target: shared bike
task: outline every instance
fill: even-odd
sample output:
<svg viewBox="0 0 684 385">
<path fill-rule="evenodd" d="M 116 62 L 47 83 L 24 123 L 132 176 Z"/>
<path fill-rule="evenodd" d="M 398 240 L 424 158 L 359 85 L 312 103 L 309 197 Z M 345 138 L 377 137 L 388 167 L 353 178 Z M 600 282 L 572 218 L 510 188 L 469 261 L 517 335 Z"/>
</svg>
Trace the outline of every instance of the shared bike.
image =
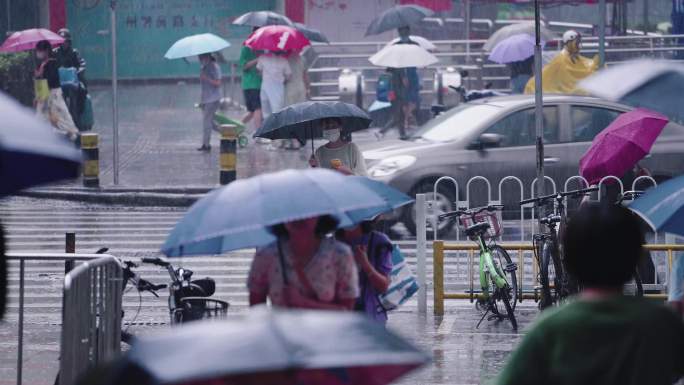
<svg viewBox="0 0 684 385">
<path fill-rule="evenodd" d="M 518 266 L 513 263 L 509 255 L 502 247 L 495 244 L 495 238 L 501 235 L 501 221 L 499 217 L 503 205 L 490 205 L 485 207 L 459 210 L 439 215 L 439 220 L 446 220 L 453 217 L 458 217 L 460 224 L 469 238 L 479 245 L 479 277 L 482 292 L 476 303 L 476 307 L 485 312 L 477 325 L 478 328 L 484 319 L 493 320 L 499 320 L 508 319 L 514 330 L 517 330 L 517 321 L 514 314 L 518 292 L 516 271 Z"/>
</svg>

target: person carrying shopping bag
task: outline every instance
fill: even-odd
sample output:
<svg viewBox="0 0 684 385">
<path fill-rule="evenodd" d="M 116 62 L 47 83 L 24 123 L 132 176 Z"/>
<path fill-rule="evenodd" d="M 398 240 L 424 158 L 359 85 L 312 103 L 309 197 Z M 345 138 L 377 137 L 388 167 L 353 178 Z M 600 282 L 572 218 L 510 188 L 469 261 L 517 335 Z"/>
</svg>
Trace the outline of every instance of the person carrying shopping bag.
<svg viewBox="0 0 684 385">
<path fill-rule="evenodd" d="M 78 137 L 79 132 L 66 105 L 62 92 L 59 76 L 58 64 L 54 56 L 51 45 L 47 40 L 41 40 L 36 45 L 36 56 L 39 61 L 38 67 L 34 73 L 35 97 L 34 104 L 36 108 L 37 115 L 44 117 L 59 132 L 67 136 L 74 142 Z"/>
</svg>

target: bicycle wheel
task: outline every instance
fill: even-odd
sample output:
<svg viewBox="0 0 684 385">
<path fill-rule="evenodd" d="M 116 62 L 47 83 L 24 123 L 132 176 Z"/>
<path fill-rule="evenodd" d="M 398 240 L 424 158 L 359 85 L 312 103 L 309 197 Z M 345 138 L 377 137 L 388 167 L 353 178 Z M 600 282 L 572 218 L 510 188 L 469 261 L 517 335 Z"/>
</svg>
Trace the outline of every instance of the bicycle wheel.
<svg viewBox="0 0 684 385">
<path fill-rule="evenodd" d="M 516 270 L 517 272 L 517 265 L 513 263 L 511 258 L 504 248 L 498 245 L 489 246 L 491 255 L 498 273 L 505 278 L 508 283 L 509 298 L 511 302 L 512 309 L 515 310 L 518 297 L 518 288 Z"/>
<path fill-rule="evenodd" d="M 518 328 L 517 321 L 514 314 L 514 307 L 511 306 L 511 300 L 509 294 L 509 290 L 500 289 L 500 296 L 505 308 L 507 313 L 507 317 L 510 321 L 514 331 L 517 331 Z"/>
<path fill-rule="evenodd" d="M 558 299 L 558 295 L 562 287 L 561 279 L 562 275 L 562 268 L 553 246 L 553 242 L 549 240 L 545 240 L 541 247 L 542 256 L 541 261 L 539 281 L 542 287 L 542 294 L 539 306 L 541 310 L 553 305 Z M 553 294 L 550 285 L 550 273 L 549 268 L 550 264 L 553 264 L 554 272 L 554 281 L 555 289 Z"/>
</svg>

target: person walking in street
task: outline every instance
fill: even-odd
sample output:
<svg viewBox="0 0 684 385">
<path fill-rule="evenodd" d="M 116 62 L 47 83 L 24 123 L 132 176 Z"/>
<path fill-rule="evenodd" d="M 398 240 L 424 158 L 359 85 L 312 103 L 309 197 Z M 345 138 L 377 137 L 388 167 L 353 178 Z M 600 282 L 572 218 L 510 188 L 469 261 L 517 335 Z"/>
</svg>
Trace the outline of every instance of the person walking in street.
<svg viewBox="0 0 684 385">
<path fill-rule="evenodd" d="M 248 112 L 242 119 L 242 123 L 246 124 L 252 121 L 256 131 L 260 127 L 262 122 L 261 99 L 260 92 L 262 80 L 261 76 L 256 67 L 258 60 L 257 56 L 253 50 L 247 46 L 243 45 L 240 52 L 239 63 L 242 73 L 242 77 L 241 84 L 246 108 Z M 256 31 L 259 27 L 255 27 L 252 31 Z"/>
<path fill-rule="evenodd" d="M 288 106 L 294 104 L 303 102 L 308 99 L 309 87 L 309 82 L 306 65 L 305 64 L 301 53 L 297 52 L 292 52 L 288 58 L 288 61 L 291 69 L 292 75 L 285 85 L 285 97 L 284 106 Z M 299 143 L 295 138 L 287 141 L 286 149 L 298 149 L 306 143 Z"/>
<path fill-rule="evenodd" d="M 584 204 L 569 221 L 562 240 L 567 270 L 578 282 L 582 290 L 577 299 L 543 316 L 529 331 L 512 355 L 496 382 L 501 385 L 533 384 L 642 384 L 671 385 L 684 375 L 684 324 L 671 309 L 645 298 L 623 296 L 623 285 L 631 279 L 643 251 L 644 237 L 639 219 L 629 209 L 609 203 Z"/>
<path fill-rule="evenodd" d="M 421 81 L 416 67 L 409 67 L 404 69 L 406 78 L 404 82 L 406 86 L 406 100 L 402 108 L 402 113 L 404 121 L 404 128 L 407 129 L 411 126 L 417 123 L 416 115 L 420 105 L 420 95 Z M 399 41 L 394 44 L 410 44 L 419 45 L 418 43 L 410 39 L 410 26 L 405 26 L 397 29 L 399 36 Z"/>
<path fill-rule="evenodd" d="M 358 280 L 358 273 L 351 248 L 329 236 L 337 227 L 338 222 L 332 215 L 311 218 L 303 219 L 272 226 L 269 230 L 278 238 L 274 243 L 257 250 L 249 272 L 248 280 L 249 300 L 251 306 L 265 304 L 268 298 L 275 307 L 330 310 L 352 310 L 359 293 Z"/>
<path fill-rule="evenodd" d="M 397 128 L 402 139 L 406 138 L 406 120 L 405 113 L 408 96 L 408 79 L 405 68 L 386 68 L 390 76 L 390 90 L 388 98 L 391 104 L 392 118 L 378 133 L 378 139 L 384 137 L 387 132 L 393 128 Z"/>
<path fill-rule="evenodd" d="M 310 167 L 321 167 L 336 170 L 347 175 L 354 175 L 367 176 L 367 170 L 364 157 L 357 145 L 353 142 L 345 141 L 342 137 L 342 121 L 338 118 L 328 118 L 320 120 L 323 131 L 323 136 L 327 143 L 317 149 L 309 160 Z"/>
<path fill-rule="evenodd" d="M 353 228 L 337 230 L 336 237 L 352 248 L 359 272 L 360 296 L 355 303 L 355 310 L 363 312 L 372 320 L 385 325 L 388 319 L 387 313 L 380 303 L 380 296 L 386 292 L 390 284 L 390 275 L 393 267 L 392 262 L 392 243 L 386 235 L 373 229 L 373 221 L 365 221 Z"/>
<path fill-rule="evenodd" d="M 262 73 L 262 81 L 260 94 L 263 119 L 267 118 L 270 114 L 279 110 L 284 106 L 285 98 L 285 84 L 293 74 L 284 52 L 279 51 L 265 54 L 258 57 L 256 68 Z"/>
<path fill-rule="evenodd" d="M 36 45 L 36 56 L 39 62 L 34 74 L 36 86 L 36 98 L 34 102 L 36 108 L 37 114 L 43 117 L 49 122 L 61 133 L 67 136 L 74 141 L 78 138 L 79 132 L 66 105 L 63 95 L 60 83 L 58 67 L 51 45 L 47 40 L 41 40 Z"/>
<path fill-rule="evenodd" d="M 533 75 L 534 55 L 524 60 L 513 62 L 508 64 L 511 73 L 510 77 L 511 81 L 511 92 L 514 94 L 524 94 L 525 87 L 529 80 Z"/>
<path fill-rule="evenodd" d="M 212 54 L 208 53 L 199 55 L 201 67 L 200 75 L 201 93 L 201 106 L 203 118 L 203 130 L 202 145 L 197 150 L 209 152 L 211 148 L 210 143 L 212 131 L 218 131 L 214 118 L 215 114 L 219 107 L 222 96 L 221 89 L 221 72 L 220 68 Z"/>
<path fill-rule="evenodd" d="M 62 89 L 67 105 L 75 124 L 78 128 L 83 129 L 79 118 L 84 109 L 87 93 L 85 75 L 85 62 L 80 56 L 78 52 L 72 45 L 72 37 L 70 32 L 67 28 L 62 28 L 57 32 L 65 41 L 53 51 L 59 68 L 63 68 L 72 72 L 72 75 L 77 84 L 62 84 Z"/>
</svg>

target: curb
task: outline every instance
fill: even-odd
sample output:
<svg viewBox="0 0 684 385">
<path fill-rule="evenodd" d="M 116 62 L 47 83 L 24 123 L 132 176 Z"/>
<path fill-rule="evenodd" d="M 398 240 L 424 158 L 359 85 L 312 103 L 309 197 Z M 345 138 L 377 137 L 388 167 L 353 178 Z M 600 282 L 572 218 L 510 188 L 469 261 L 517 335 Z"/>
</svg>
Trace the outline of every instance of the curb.
<svg viewBox="0 0 684 385">
<path fill-rule="evenodd" d="M 148 207 L 151 206 L 174 207 L 188 207 L 205 195 L 209 188 L 202 192 L 182 193 L 157 192 L 153 191 L 137 190 L 116 191 L 106 190 L 85 191 L 73 189 L 69 190 L 65 189 L 56 189 L 52 190 L 29 190 L 16 194 L 23 197 L 52 199 L 100 204 L 119 205 Z"/>
</svg>

